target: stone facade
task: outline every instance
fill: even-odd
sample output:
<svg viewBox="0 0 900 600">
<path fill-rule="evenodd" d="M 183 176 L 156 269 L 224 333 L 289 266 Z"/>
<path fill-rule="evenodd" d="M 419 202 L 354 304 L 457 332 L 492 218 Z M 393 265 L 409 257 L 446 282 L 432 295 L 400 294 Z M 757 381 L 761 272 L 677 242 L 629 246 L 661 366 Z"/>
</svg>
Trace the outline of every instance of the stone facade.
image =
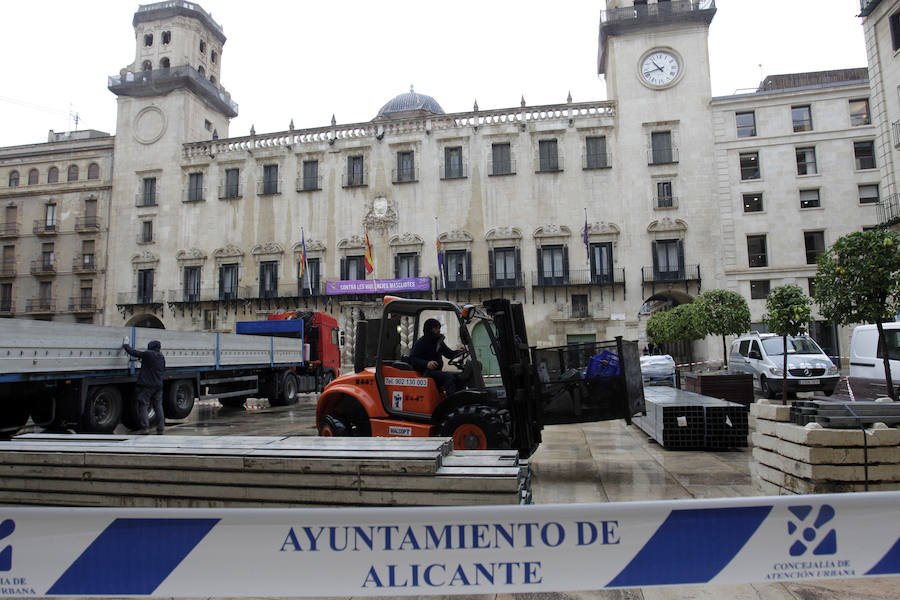
<svg viewBox="0 0 900 600">
<path fill-rule="evenodd" d="M 136 46 L 134 61 L 110 79 L 109 89 L 119 97 L 117 135 L 107 157 L 115 156 L 109 201 L 108 272 L 103 323 L 230 331 L 235 320 L 257 319 L 277 310 L 312 309 L 329 311 L 349 333 L 357 319 L 378 314 L 383 293 L 362 290 L 374 279 L 404 295 L 444 298 L 468 304 L 500 294 L 524 302 L 531 344 L 544 346 L 617 336 L 640 340 L 649 313 L 691 300 L 701 291 L 723 286 L 751 298 L 751 282 L 803 283 L 815 274 L 803 246 L 807 232 L 821 232 L 826 245 L 844 233 L 878 223 L 872 205 L 859 202 L 860 187 L 878 183 L 888 166 L 877 156 L 875 169 L 855 169 L 855 141 L 880 140 L 879 121 L 851 125 L 851 101 L 869 98 L 866 77 L 806 74 L 771 79 L 755 94 L 712 98 L 707 33 L 716 11 L 713 1 L 676 0 L 635 6 L 630 0 L 608 0 L 601 22 L 598 71 L 605 76 L 608 100 L 527 106 L 445 113 L 436 100 L 412 90 L 388 101 L 370 122 L 228 137 L 228 122 L 238 111 L 219 78 L 225 36 L 221 27 L 197 4 L 177 1 L 141 6 L 135 16 Z M 747 235 L 766 234 L 767 265 L 748 267 Z M 795 168 L 797 147 L 815 147 L 818 172 L 799 176 Z M 810 106 L 812 130 L 793 131 L 792 107 Z M 738 137 L 735 114 L 754 112 L 756 136 Z M 31 160 L 16 149 L 3 149 L 0 177 L 6 178 L 15 160 Z M 742 177 L 741 155 L 756 152 L 759 178 Z M 744 194 L 762 193 L 764 210 L 744 211 Z M 375 272 L 363 269 L 367 235 Z M 762 301 L 750 299 L 754 320 L 761 320 Z M 693 356 L 707 357 L 706 344 L 698 343 Z M 351 290 L 341 280 L 369 280 Z M 298 277 L 305 242 L 305 276 Z M 3 197 L 18 196 L 1 182 Z M 818 207 L 811 200 L 810 191 L 818 189 Z M 443 273 L 438 268 L 438 245 L 443 256 Z"/>
</svg>

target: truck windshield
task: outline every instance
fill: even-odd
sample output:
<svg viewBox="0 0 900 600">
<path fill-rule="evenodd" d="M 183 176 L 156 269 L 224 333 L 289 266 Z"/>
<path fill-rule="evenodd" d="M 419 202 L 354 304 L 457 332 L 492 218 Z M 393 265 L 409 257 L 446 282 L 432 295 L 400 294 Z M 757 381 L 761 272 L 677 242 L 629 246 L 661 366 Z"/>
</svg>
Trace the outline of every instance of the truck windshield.
<svg viewBox="0 0 900 600">
<path fill-rule="evenodd" d="M 788 354 L 823 354 L 823 352 L 812 339 L 804 336 L 805 337 L 788 337 L 787 348 Z M 776 337 L 763 340 L 763 345 L 767 354 L 771 356 L 783 354 L 783 346 L 784 342 L 782 337 Z"/>
</svg>

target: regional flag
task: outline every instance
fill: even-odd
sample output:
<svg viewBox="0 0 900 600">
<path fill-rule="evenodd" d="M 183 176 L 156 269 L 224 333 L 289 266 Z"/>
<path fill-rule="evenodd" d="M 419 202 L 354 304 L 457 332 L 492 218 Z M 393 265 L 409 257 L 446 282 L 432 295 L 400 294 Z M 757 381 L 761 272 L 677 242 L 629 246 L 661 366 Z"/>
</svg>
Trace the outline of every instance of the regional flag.
<svg viewBox="0 0 900 600">
<path fill-rule="evenodd" d="M 364 262 L 367 273 L 371 274 L 374 269 L 374 265 L 372 255 L 372 249 L 367 230 L 365 232 L 365 247 Z"/>
</svg>

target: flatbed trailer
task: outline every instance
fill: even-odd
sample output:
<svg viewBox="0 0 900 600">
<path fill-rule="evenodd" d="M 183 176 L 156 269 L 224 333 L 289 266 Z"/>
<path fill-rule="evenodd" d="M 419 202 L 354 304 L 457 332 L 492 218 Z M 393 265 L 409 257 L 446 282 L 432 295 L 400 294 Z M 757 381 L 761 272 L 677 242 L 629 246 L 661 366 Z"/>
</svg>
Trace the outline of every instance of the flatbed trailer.
<svg viewBox="0 0 900 600">
<path fill-rule="evenodd" d="M 151 340 L 160 340 L 166 361 L 163 402 L 165 417 L 179 419 L 189 416 L 196 399 L 217 398 L 224 406 L 239 407 L 250 397 L 266 397 L 274 406 L 295 401 L 300 389 L 296 372 L 305 368 L 302 339 L 206 332 L 187 332 L 129 327 L 111 327 L 3 318 L 0 322 L 0 435 L 10 437 L 31 418 L 37 426 L 53 430 L 74 429 L 82 432 L 111 433 L 120 422 L 130 428 L 137 428 L 137 414 L 132 399 L 139 366 L 121 348 L 123 341 L 140 350 Z"/>
</svg>

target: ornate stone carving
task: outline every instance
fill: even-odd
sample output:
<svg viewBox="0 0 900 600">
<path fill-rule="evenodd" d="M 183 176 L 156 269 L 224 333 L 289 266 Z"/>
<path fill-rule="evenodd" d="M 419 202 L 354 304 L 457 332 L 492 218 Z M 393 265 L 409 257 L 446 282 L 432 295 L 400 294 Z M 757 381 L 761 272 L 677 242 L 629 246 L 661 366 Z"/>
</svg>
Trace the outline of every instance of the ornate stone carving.
<svg viewBox="0 0 900 600">
<path fill-rule="evenodd" d="M 325 244 L 318 240 L 306 240 L 306 247 L 307 255 L 322 254 L 325 252 L 326 248 Z M 298 242 L 293 245 L 292 250 L 294 254 L 299 255 L 302 247 L 302 242 Z"/>
<path fill-rule="evenodd" d="M 672 232 L 678 232 L 682 233 L 686 232 L 687 228 L 686 222 L 680 219 L 672 219 L 668 216 L 652 222 L 648 225 L 647 230 L 649 233 Z"/>
<path fill-rule="evenodd" d="M 408 247 L 412 247 L 415 249 L 421 248 L 424 244 L 423 239 L 418 235 L 410 232 L 406 232 L 401 235 L 392 236 L 389 241 L 389 245 L 397 251 L 401 251 Z"/>
<path fill-rule="evenodd" d="M 548 224 L 537 228 L 534 232 L 533 237 L 540 240 L 557 239 L 562 240 L 571 237 L 571 231 L 569 227 L 562 225 Z"/>
<path fill-rule="evenodd" d="M 204 260 L 208 257 L 202 250 L 195 248 L 191 248 L 187 250 L 181 250 L 176 253 L 175 257 L 177 261 L 187 261 Z"/>
<path fill-rule="evenodd" d="M 396 200 L 387 197 L 383 194 L 378 194 L 372 199 L 367 201 L 367 212 L 363 220 L 365 228 L 372 229 L 384 233 L 398 224 L 398 219 Z"/>
<path fill-rule="evenodd" d="M 244 253 L 239 247 L 233 244 L 228 244 L 225 246 L 215 250 L 213 254 L 215 259 L 234 258 L 242 257 Z"/>
<path fill-rule="evenodd" d="M 599 235 L 603 234 L 620 235 L 620 229 L 616 224 L 604 221 L 597 221 L 589 224 L 588 233 L 591 234 L 595 234 Z"/>
<path fill-rule="evenodd" d="M 144 251 L 138 254 L 132 256 L 131 261 L 133 265 L 142 264 L 149 264 L 158 263 L 159 259 L 157 255 L 152 252 L 148 251 Z"/>
<path fill-rule="evenodd" d="M 442 243 L 447 242 L 472 242 L 474 238 L 471 234 L 463 230 L 451 230 L 453 231 L 441 233 L 438 237 Z"/>
<path fill-rule="evenodd" d="M 363 237 L 359 235 L 354 235 L 349 238 L 345 238 L 338 242 L 337 248 L 340 250 L 354 250 L 361 249 L 365 247 L 365 241 Z"/>
<path fill-rule="evenodd" d="M 263 255 L 280 255 L 284 253 L 282 246 L 276 242 L 268 242 L 264 244 L 257 244 L 252 248 L 251 253 L 256 256 Z"/>
<path fill-rule="evenodd" d="M 494 241 L 519 240 L 522 238 L 521 230 L 514 227 L 502 226 L 490 229 L 485 235 L 485 240 L 489 242 Z"/>
</svg>

